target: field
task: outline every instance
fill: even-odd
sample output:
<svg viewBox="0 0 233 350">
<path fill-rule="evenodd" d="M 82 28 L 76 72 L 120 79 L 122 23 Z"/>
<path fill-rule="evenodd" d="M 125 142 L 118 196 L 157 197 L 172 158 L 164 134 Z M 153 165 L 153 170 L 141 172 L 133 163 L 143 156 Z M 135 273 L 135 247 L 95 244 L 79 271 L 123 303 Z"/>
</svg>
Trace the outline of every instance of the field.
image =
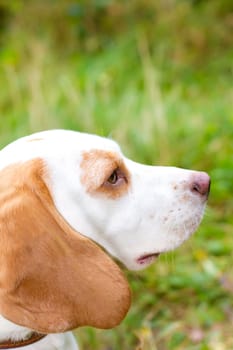
<svg viewBox="0 0 233 350">
<path fill-rule="evenodd" d="M 233 46 L 232 36 L 233 18 L 231 1 L 222 1 L 222 9 L 215 0 L 202 2 L 192 8 L 191 2 L 170 1 L 171 8 L 158 7 L 159 18 L 153 28 L 153 19 L 138 24 L 138 19 L 133 17 L 129 28 L 117 29 L 111 27 L 113 39 L 107 41 L 103 33 L 87 33 L 82 43 L 77 47 L 70 41 L 65 44 L 69 34 L 55 40 L 55 24 L 44 22 L 45 29 L 42 33 L 24 21 L 28 13 L 34 13 L 38 1 L 32 1 L 31 6 L 17 8 L 19 1 L 13 1 L 17 6 L 12 11 L 14 19 L 2 33 L 0 56 L 0 110 L 0 145 L 2 146 L 19 137 L 42 129 L 61 128 L 74 129 L 111 137 L 120 143 L 125 154 L 136 161 L 148 164 L 170 165 L 206 171 L 211 175 L 212 183 L 211 193 L 205 217 L 197 233 L 177 251 L 161 256 L 155 264 L 145 271 L 138 273 L 126 272 L 133 292 L 133 304 L 124 322 L 114 330 L 104 331 L 85 328 L 76 331 L 81 350 L 233 350 L 233 277 L 232 273 L 233 257 L 233 180 Z M 124 5 L 117 7 L 123 11 Z M 38 22 L 42 15 L 38 12 Z M 28 24 L 32 30 L 27 31 Z"/>
</svg>

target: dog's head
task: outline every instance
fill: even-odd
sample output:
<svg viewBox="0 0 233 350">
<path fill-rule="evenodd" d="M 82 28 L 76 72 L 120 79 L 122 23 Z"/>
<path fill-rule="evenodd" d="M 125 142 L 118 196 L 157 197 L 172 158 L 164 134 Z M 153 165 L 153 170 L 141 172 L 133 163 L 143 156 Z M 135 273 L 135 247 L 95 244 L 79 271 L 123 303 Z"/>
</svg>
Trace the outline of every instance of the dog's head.
<svg viewBox="0 0 233 350">
<path fill-rule="evenodd" d="M 159 254 L 176 248 L 196 230 L 202 218 L 209 191 L 210 180 L 208 174 L 169 167 L 146 166 L 134 162 L 124 157 L 118 145 L 113 141 L 93 135 L 61 130 L 41 133 L 18 140 L 4 149 L 0 154 L 0 185 L 1 189 L 0 204 L 1 225 L 0 242 L 1 247 L 0 264 L 0 313 L 13 322 L 44 332 L 58 332 L 84 325 L 106 328 L 116 325 L 123 319 L 130 305 L 130 293 L 126 280 L 117 266 L 98 246 L 101 246 L 130 269 L 140 269 L 149 265 Z"/>
</svg>

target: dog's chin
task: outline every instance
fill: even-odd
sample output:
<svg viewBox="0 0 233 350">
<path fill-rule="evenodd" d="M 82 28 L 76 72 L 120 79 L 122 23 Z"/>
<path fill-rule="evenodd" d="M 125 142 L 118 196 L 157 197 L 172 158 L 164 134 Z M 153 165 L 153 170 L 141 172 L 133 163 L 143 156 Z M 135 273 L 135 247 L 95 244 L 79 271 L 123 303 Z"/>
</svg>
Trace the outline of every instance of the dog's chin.
<svg viewBox="0 0 233 350">
<path fill-rule="evenodd" d="M 171 244 L 166 247 L 161 247 L 161 250 L 159 251 L 145 252 L 135 258 L 125 262 L 124 263 L 127 269 L 132 270 L 142 270 L 148 267 L 153 263 L 158 260 L 162 253 L 163 254 L 176 249 L 182 245 L 185 242 L 190 235 L 188 235 L 188 237 L 183 237 L 182 239 L 178 239 L 172 242 L 172 244 Z"/>
<path fill-rule="evenodd" d="M 115 258 L 128 269 L 133 271 L 142 270 L 148 267 L 153 263 L 158 260 L 159 256 L 162 254 L 173 251 L 180 247 L 183 243 L 189 239 L 197 229 L 202 218 L 202 214 L 197 217 L 195 217 L 185 223 L 182 228 L 179 226 L 175 228 L 175 236 L 174 234 L 170 237 L 169 241 L 163 242 L 163 244 L 157 244 L 157 247 L 151 247 L 151 251 L 149 249 L 138 253 L 137 255 L 120 257 Z"/>
</svg>

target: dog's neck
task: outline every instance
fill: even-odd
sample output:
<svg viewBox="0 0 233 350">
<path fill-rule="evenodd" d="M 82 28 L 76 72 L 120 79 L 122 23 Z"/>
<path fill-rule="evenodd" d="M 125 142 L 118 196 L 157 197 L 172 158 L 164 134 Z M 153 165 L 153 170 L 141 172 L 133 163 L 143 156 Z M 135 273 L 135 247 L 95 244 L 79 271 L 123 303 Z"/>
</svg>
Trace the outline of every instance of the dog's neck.
<svg viewBox="0 0 233 350">
<path fill-rule="evenodd" d="M 0 314 L 0 341 L 11 340 L 16 341 L 26 339 L 33 331 L 27 328 L 20 326 L 17 325 L 7 320 L 2 316 Z"/>
</svg>

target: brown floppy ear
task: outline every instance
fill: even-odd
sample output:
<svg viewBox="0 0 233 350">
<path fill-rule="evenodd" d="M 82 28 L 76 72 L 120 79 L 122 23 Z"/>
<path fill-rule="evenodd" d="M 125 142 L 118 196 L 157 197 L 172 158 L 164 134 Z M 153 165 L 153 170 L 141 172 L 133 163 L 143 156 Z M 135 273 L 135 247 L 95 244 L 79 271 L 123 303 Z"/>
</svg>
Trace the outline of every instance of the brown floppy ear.
<svg viewBox="0 0 233 350">
<path fill-rule="evenodd" d="M 15 323 L 40 332 L 49 333 L 63 332 L 80 326 L 87 325 L 99 328 L 110 328 L 119 324 L 126 314 L 130 305 L 130 292 L 127 281 L 118 266 L 93 242 L 72 229 L 59 214 L 54 205 L 48 189 L 43 180 L 46 171 L 42 160 L 38 159 L 19 164 L 10 166 L 0 172 L 0 314 Z"/>
</svg>

